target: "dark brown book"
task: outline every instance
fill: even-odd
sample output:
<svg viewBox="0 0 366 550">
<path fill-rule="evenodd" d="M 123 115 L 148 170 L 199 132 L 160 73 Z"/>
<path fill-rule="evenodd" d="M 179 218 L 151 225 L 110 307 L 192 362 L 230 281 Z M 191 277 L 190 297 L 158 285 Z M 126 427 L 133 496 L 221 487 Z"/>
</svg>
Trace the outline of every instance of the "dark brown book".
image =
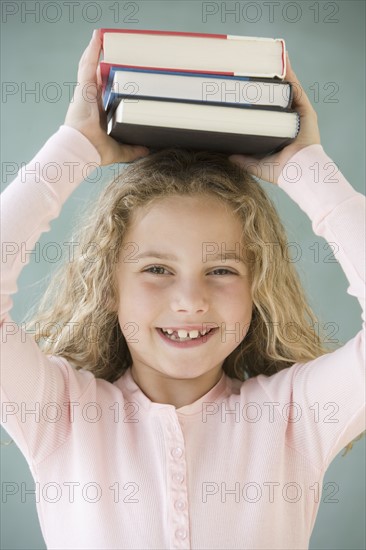
<svg viewBox="0 0 366 550">
<path fill-rule="evenodd" d="M 170 147 L 179 147 L 196 150 L 208 150 L 232 154 L 245 154 L 263 156 L 278 151 L 293 141 L 298 134 L 300 122 L 299 114 L 293 110 L 273 107 L 241 106 L 197 102 L 138 99 L 132 102 L 128 100 L 120 100 L 108 114 L 108 135 L 122 143 L 148 146 L 152 151 Z"/>
</svg>

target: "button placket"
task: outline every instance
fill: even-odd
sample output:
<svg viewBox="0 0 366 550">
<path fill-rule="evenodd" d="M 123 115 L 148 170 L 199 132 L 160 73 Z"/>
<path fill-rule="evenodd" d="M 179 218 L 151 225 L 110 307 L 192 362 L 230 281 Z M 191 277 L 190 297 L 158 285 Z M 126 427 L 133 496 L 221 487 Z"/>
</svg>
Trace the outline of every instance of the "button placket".
<svg viewBox="0 0 366 550">
<path fill-rule="evenodd" d="M 187 477 L 186 473 L 185 444 L 182 429 L 178 420 L 176 413 L 172 411 L 166 418 L 167 425 L 166 434 L 167 468 L 167 481 L 168 515 L 170 539 L 169 541 L 170 548 L 186 550 L 190 550 L 189 523 L 189 513 L 187 487 L 186 483 Z"/>
</svg>

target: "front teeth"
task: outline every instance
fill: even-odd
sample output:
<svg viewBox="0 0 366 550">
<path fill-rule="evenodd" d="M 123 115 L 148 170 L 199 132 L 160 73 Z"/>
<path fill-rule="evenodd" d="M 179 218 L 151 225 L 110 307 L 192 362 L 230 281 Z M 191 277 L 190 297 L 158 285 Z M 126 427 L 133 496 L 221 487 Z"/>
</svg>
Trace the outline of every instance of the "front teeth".
<svg viewBox="0 0 366 550">
<path fill-rule="evenodd" d="M 199 331 L 197 330 L 193 330 L 189 331 L 189 332 L 183 329 L 177 330 L 179 338 L 187 338 L 189 335 L 189 338 L 197 338 L 199 334 Z"/>
<path fill-rule="evenodd" d="M 176 331 L 180 339 L 188 339 L 186 338 L 194 339 L 198 338 L 200 336 L 204 336 L 208 331 L 209 330 L 197 331 L 199 330 L 194 330 L 188 331 L 184 329 L 180 329 Z M 172 335 L 174 331 L 171 329 L 162 329 L 164 333 L 167 333 L 168 335 Z"/>
</svg>

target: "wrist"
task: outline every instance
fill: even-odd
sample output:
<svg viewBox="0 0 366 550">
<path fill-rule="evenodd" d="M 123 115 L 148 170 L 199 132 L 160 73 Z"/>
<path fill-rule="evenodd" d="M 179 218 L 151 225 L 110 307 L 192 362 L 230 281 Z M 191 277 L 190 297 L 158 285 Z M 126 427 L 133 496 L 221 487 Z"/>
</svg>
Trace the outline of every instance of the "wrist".
<svg viewBox="0 0 366 550">
<path fill-rule="evenodd" d="M 100 149 L 96 143 L 95 144 L 95 139 L 90 139 L 89 132 L 82 128 L 70 123 L 65 120 L 63 126 L 70 128 L 78 134 L 79 138 L 83 143 L 83 147 L 88 148 L 90 156 L 93 157 L 93 162 L 101 167 L 102 161 Z"/>
</svg>

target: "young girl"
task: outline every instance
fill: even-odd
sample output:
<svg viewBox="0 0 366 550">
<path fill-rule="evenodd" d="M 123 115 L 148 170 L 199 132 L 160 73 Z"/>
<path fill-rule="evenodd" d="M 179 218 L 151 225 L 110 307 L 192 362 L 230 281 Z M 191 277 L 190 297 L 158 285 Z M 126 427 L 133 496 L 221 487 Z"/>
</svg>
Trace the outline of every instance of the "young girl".
<svg viewBox="0 0 366 550">
<path fill-rule="evenodd" d="M 312 325 L 315 321 L 286 248 L 286 233 L 272 204 L 253 175 L 279 186 L 308 214 L 315 233 L 338 246 L 336 256 L 349 280 L 349 292 L 364 306 L 364 197 L 355 191 L 325 153 L 321 145 L 316 115 L 289 64 L 286 76 L 295 86 L 294 108 L 301 114 L 301 130 L 295 141 L 280 152 L 261 160 L 246 157 L 172 149 L 150 154 L 145 148 L 117 144 L 105 131 L 97 67 L 102 45 L 97 31 L 80 60 L 77 87 L 64 123 L 2 195 L 2 424 L 26 457 L 36 484 L 36 502 L 43 536 L 49 549 L 307 549 L 321 499 L 323 477 L 333 458 L 365 429 L 365 403 L 364 330 L 334 352 L 324 348 Z M 93 167 L 118 162 L 131 163 L 105 190 L 72 245 L 73 256 L 55 278 L 41 305 L 34 335 L 20 329 L 9 316 L 17 279 L 25 263 L 21 245 L 30 250 L 60 212 L 62 204 Z"/>
</svg>

